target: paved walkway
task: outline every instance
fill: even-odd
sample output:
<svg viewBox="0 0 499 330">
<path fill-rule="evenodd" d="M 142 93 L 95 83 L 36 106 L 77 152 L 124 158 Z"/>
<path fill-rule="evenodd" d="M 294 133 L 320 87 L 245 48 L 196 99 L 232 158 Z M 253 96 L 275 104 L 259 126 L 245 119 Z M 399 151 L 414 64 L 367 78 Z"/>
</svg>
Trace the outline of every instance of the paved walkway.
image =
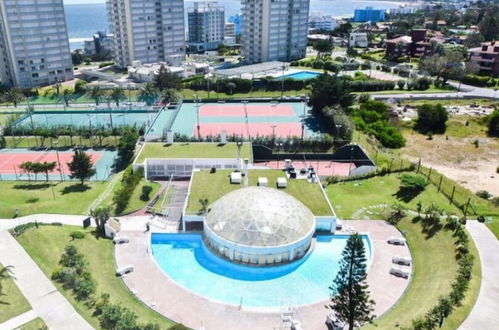
<svg viewBox="0 0 499 330">
<path fill-rule="evenodd" d="M 116 262 L 118 267 L 130 264 L 134 264 L 134 271 L 123 278 L 124 282 L 137 297 L 150 307 L 167 317 L 175 321 L 180 322 L 191 328 L 197 329 L 203 326 L 206 330 L 217 329 L 236 329 L 240 330 L 267 329 L 273 329 L 281 325 L 281 319 L 280 310 L 271 309 L 257 310 L 213 302 L 186 289 L 170 279 L 159 269 L 151 254 L 149 241 L 151 237 L 144 230 L 146 218 L 133 220 L 138 227 L 134 230 L 123 230 L 120 234 L 130 238 L 130 243 L 117 245 L 115 249 Z M 368 273 L 368 283 L 370 287 L 371 297 L 376 301 L 375 314 L 379 316 L 385 312 L 395 304 L 401 296 L 409 283 L 407 279 L 398 278 L 389 274 L 389 270 L 392 265 L 391 259 L 395 255 L 410 255 L 407 246 L 395 246 L 386 243 L 387 239 L 391 236 L 401 236 L 397 229 L 383 221 L 348 221 L 347 223 L 359 232 L 369 232 L 373 245 L 374 255 L 372 263 Z M 306 330 L 325 329 L 325 318 L 330 311 L 323 306 L 328 302 L 324 301 L 309 305 L 294 308 L 294 318 L 300 321 Z M 152 226 L 153 230 L 158 229 Z"/>
<path fill-rule="evenodd" d="M 58 222 L 67 225 L 73 225 L 82 226 L 83 222 L 88 216 L 72 215 L 50 214 L 34 214 L 26 216 L 12 219 L 0 219 L 0 231 L 7 230 L 15 227 L 19 225 L 28 223 L 32 222 L 45 223 L 49 223 Z M 93 220 L 92 221 L 92 225 L 94 225 Z"/>
<path fill-rule="evenodd" d="M 38 317 L 38 315 L 32 310 L 29 311 L 22 314 L 12 318 L 2 323 L 0 323 L 0 330 L 4 330 L 2 329 L 8 330 L 15 329 L 29 322 Z"/>
<path fill-rule="evenodd" d="M 479 253 L 482 270 L 482 279 L 480 291 L 478 299 L 471 312 L 461 326 L 460 329 L 465 330 L 489 330 L 498 329 L 499 325 L 499 242 L 493 234 L 484 224 L 477 221 L 468 221 L 466 226 L 477 247 Z"/>
<path fill-rule="evenodd" d="M 41 317 L 50 329 L 59 330 L 82 330 L 93 329 L 75 310 L 62 294 L 58 292 L 56 288 L 35 263 L 21 246 L 6 230 L 0 232 L 0 262 L 4 265 L 13 265 L 16 279 L 15 282 L 32 307 L 35 314 Z"/>
</svg>

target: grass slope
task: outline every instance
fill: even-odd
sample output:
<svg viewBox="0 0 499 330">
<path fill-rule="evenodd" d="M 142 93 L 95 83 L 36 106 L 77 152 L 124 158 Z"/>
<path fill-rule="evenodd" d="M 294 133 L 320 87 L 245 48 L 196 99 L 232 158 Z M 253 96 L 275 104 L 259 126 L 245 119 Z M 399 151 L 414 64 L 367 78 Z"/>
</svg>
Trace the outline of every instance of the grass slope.
<svg viewBox="0 0 499 330">
<path fill-rule="evenodd" d="M 53 271 L 57 266 L 61 255 L 66 245 L 70 243 L 75 245 L 80 253 L 84 254 L 89 264 L 89 269 L 97 284 L 98 296 L 102 292 L 109 292 L 112 302 L 120 302 L 138 315 L 140 322 L 151 322 L 158 323 L 162 329 L 170 327 L 173 323 L 149 308 L 134 297 L 120 279 L 115 276 L 114 247 L 112 241 L 105 239 L 96 239 L 89 229 L 84 230 L 78 227 L 68 226 L 42 226 L 37 229 L 31 229 L 16 239 L 24 248 L 46 275 L 50 278 Z M 98 319 L 92 315 L 92 311 L 86 307 L 84 303 L 76 301 L 70 291 L 64 290 L 59 283 L 53 282 L 59 291 L 64 295 L 81 315 L 95 328 L 100 328 Z M 85 231 L 84 239 L 72 241 L 69 235 L 74 230 Z"/>
<path fill-rule="evenodd" d="M 199 200 L 207 197 L 209 204 L 214 202 L 229 192 L 243 187 L 243 184 L 230 184 L 230 170 L 220 170 L 215 173 L 205 170 L 206 171 L 195 172 L 192 183 L 187 210 L 188 213 L 196 213 L 200 211 L 201 207 Z M 286 192 L 298 199 L 304 204 L 316 215 L 330 215 L 332 214 L 324 197 L 320 188 L 317 184 L 311 184 L 304 180 L 288 180 L 288 187 L 281 190 Z M 285 177 L 284 171 L 276 170 L 250 170 L 248 174 L 249 176 L 249 186 L 257 186 L 258 177 L 267 177 L 268 181 L 269 187 L 275 187 L 277 177 Z"/>
<path fill-rule="evenodd" d="M 7 279 L 2 282 L 2 294 L 0 297 L 0 324 L 10 319 L 26 312 L 30 310 L 31 306 L 24 296 L 15 283 L 13 279 Z M 4 266 L 0 264 L 0 270 Z M 15 278 L 15 269 L 13 269 L 14 276 Z"/>
<path fill-rule="evenodd" d="M 15 213 L 15 209 L 19 208 L 21 216 L 37 213 L 76 214 L 83 214 L 89 206 L 105 189 L 107 182 L 87 182 L 83 187 L 73 182 L 46 182 L 40 181 L 36 182 L 14 181 L 2 181 L 0 184 L 0 190 L 2 193 L 2 198 L 0 198 L 0 218 L 12 218 Z M 55 200 L 53 196 L 52 188 L 55 195 Z"/>
<path fill-rule="evenodd" d="M 38 317 L 24 324 L 15 330 L 33 330 L 48 329 L 46 326 L 45 322 L 39 317 Z"/>
<path fill-rule="evenodd" d="M 441 230 L 429 239 L 423 231 L 420 224 L 414 223 L 408 219 L 403 219 L 398 225 L 399 229 L 405 233 L 411 252 L 414 267 L 410 284 L 404 294 L 395 306 L 373 323 L 364 327 L 364 329 L 391 329 L 409 327 L 412 319 L 422 316 L 437 303 L 439 297 L 450 292 L 450 286 L 456 274 L 457 266 L 454 254 L 454 239 L 449 231 Z M 475 259 L 472 279 L 462 306 L 456 308 L 446 320 L 443 329 L 457 329 L 470 312 L 479 294 L 481 275 L 481 268 L 477 250 L 472 240 L 470 240 L 470 250 Z"/>
<path fill-rule="evenodd" d="M 390 204 L 398 203 L 410 209 L 416 209 L 416 205 L 420 200 L 424 208 L 432 203 L 436 204 L 448 212 L 457 214 L 460 212 L 454 205 L 450 204 L 447 198 L 443 195 L 437 192 L 437 188 L 432 185 L 428 185 L 425 190 L 413 198 L 399 193 L 400 181 L 397 174 L 389 174 L 391 175 L 378 176 L 368 179 L 352 181 L 330 185 L 325 189 L 330 200 L 337 215 L 342 218 L 351 219 L 355 212 L 362 208 L 374 205 L 385 204 L 392 205 Z"/>
</svg>

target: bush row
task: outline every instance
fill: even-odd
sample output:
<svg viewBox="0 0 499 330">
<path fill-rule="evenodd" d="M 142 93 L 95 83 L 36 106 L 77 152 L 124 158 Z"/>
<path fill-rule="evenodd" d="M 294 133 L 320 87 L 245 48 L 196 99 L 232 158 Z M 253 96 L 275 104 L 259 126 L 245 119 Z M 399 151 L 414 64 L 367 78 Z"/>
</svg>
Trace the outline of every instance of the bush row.
<svg viewBox="0 0 499 330">
<path fill-rule="evenodd" d="M 115 214 L 121 214 L 125 210 L 129 202 L 135 188 L 140 181 L 143 176 L 143 170 L 139 169 L 133 172 L 133 168 L 130 164 L 125 170 L 121 182 L 121 187 L 115 191 L 113 198 L 113 202 L 115 207 Z"/>
</svg>

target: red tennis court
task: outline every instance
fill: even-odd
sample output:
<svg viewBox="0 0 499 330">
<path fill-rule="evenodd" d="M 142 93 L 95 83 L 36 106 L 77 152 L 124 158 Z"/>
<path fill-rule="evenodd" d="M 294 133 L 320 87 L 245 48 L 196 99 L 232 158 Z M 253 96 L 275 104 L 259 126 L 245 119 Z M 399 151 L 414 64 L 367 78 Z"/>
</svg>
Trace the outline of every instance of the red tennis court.
<svg viewBox="0 0 499 330">
<path fill-rule="evenodd" d="M 274 136 L 280 137 L 301 136 L 302 132 L 302 127 L 300 123 L 223 123 L 200 123 L 200 132 L 201 136 L 215 136 L 220 134 L 224 129 L 227 133 L 227 135 L 236 135 L 246 137 L 253 136 L 251 137 L 260 136 Z M 194 126 L 193 133 L 194 137 L 198 134 L 196 125 Z"/>
<path fill-rule="evenodd" d="M 296 116 L 296 115 L 291 106 L 279 104 L 273 105 L 264 105 L 256 104 L 246 105 L 246 112 L 244 104 L 206 104 L 201 106 L 199 112 L 201 117 L 245 117 L 247 112 L 247 117 L 276 116 Z"/>
<path fill-rule="evenodd" d="M 350 171 L 356 168 L 355 164 L 350 162 L 345 163 L 343 162 L 336 162 L 321 160 L 318 161 L 316 160 L 305 161 L 293 160 L 292 163 L 294 167 L 298 170 L 304 168 L 308 168 L 309 166 L 313 166 L 317 175 L 322 176 L 330 176 L 334 175 L 341 176 L 348 176 L 350 173 Z M 284 169 L 285 164 L 284 161 L 271 161 L 267 162 L 256 162 L 255 165 L 266 166 L 272 169 Z"/>
<path fill-rule="evenodd" d="M 28 152 L 4 152 L 0 153 L 0 174 L 10 174 L 21 173 L 21 169 L 18 167 L 24 162 L 30 161 L 33 162 L 58 162 L 56 152 L 51 150 L 52 151 Z M 59 160 L 62 168 L 62 172 L 68 174 L 69 170 L 67 165 L 72 159 L 73 152 L 59 152 Z M 91 158 L 95 165 L 102 155 L 102 152 L 86 152 Z M 53 171 L 50 174 L 60 173 L 58 167 Z"/>
</svg>

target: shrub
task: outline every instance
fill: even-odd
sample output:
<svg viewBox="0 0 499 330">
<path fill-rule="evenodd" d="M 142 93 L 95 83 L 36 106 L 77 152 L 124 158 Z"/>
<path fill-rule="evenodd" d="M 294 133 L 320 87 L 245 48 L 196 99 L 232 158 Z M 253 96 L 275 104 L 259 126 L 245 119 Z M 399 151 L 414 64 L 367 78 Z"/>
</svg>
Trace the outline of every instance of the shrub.
<svg viewBox="0 0 499 330">
<path fill-rule="evenodd" d="M 419 90 L 427 90 L 430 86 L 432 82 L 430 78 L 425 77 L 421 77 L 414 80 L 413 83 L 414 89 Z"/>
<path fill-rule="evenodd" d="M 400 90 L 404 89 L 404 87 L 406 83 L 406 81 L 404 80 L 398 80 L 397 83 L 397 85 Z"/>
<path fill-rule="evenodd" d="M 152 187 L 148 185 L 144 185 L 143 187 L 142 185 L 142 192 L 140 198 L 143 201 L 149 201 L 150 197 L 150 193 L 151 193 L 153 189 Z"/>
<path fill-rule="evenodd" d="M 492 196 L 488 191 L 484 190 L 480 190 L 476 192 L 476 195 L 481 198 L 485 199 L 489 200 Z"/>
<path fill-rule="evenodd" d="M 106 62 L 103 62 L 99 64 L 99 68 L 101 68 L 114 65 L 114 62 L 110 61 Z"/>
<path fill-rule="evenodd" d="M 425 133 L 432 132 L 441 134 L 445 132 L 446 128 L 446 123 L 448 119 L 448 114 L 446 109 L 440 104 L 424 104 L 419 106 L 417 111 L 418 115 L 415 128 L 420 132 Z"/>
<path fill-rule="evenodd" d="M 312 63 L 312 67 L 315 69 L 322 69 L 324 65 L 324 62 L 321 60 L 314 60 Z"/>
<path fill-rule="evenodd" d="M 499 137 L 499 109 L 495 109 L 492 113 L 485 118 L 487 125 L 488 130 L 487 133 L 490 136 Z"/>
<path fill-rule="evenodd" d="M 71 231 L 70 238 L 71 236 L 72 240 L 78 239 L 82 239 L 86 236 L 85 235 L 83 232 L 79 231 L 73 231 L 72 233 Z"/>
<path fill-rule="evenodd" d="M 496 206 L 499 206 L 499 196 L 498 196 L 496 197 L 495 197 L 491 199 L 492 203 Z"/>
<path fill-rule="evenodd" d="M 425 188 L 429 183 L 425 178 L 419 175 L 414 175 L 405 173 L 401 175 L 400 174 L 401 187 L 408 190 L 417 191 L 423 191 Z"/>
</svg>

